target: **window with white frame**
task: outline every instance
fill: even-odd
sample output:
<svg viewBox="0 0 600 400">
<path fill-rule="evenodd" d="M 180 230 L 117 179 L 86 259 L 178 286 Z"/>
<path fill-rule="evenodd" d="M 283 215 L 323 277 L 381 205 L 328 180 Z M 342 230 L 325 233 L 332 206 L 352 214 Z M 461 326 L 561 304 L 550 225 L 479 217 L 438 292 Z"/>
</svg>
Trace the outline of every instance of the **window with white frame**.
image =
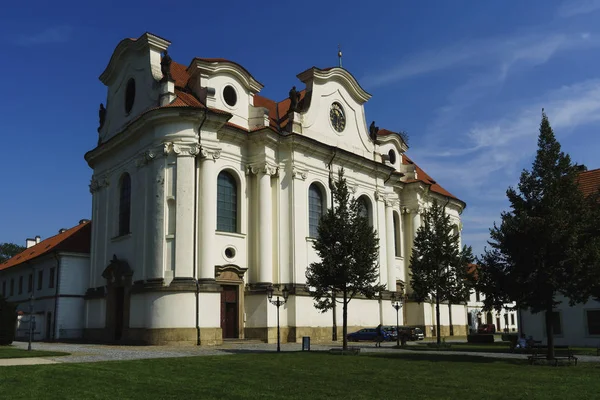
<svg viewBox="0 0 600 400">
<path fill-rule="evenodd" d="M 218 175 L 217 184 L 217 230 L 224 232 L 237 232 L 237 211 L 238 207 L 237 196 L 237 183 L 234 177 L 229 172 L 223 171 Z"/>
<path fill-rule="evenodd" d="M 323 214 L 323 210 L 324 196 L 322 191 L 318 184 L 314 183 L 310 185 L 308 194 L 309 200 L 309 236 L 315 238 L 318 236 L 318 226 L 321 218 Z"/>
</svg>

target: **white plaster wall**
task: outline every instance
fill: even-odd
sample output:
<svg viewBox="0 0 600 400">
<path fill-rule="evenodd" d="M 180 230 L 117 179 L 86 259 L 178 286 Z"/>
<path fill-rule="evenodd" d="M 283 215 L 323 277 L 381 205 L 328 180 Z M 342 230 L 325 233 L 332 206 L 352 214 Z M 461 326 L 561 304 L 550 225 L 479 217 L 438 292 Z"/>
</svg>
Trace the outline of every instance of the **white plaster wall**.
<svg viewBox="0 0 600 400">
<path fill-rule="evenodd" d="M 325 82 L 325 83 L 313 86 L 313 92 L 310 107 L 307 112 L 303 114 L 303 135 L 317 140 L 328 145 L 341 148 L 372 160 L 372 153 L 374 146 L 368 135 L 363 106 L 354 100 L 340 83 L 336 81 Z M 333 102 L 338 102 L 343 108 L 346 118 L 345 129 L 340 133 L 333 128 L 330 121 L 330 109 Z"/>
<path fill-rule="evenodd" d="M 146 327 L 151 329 L 164 328 L 186 328 L 195 327 L 195 320 L 196 310 L 194 293 L 144 293 L 146 316 Z M 213 304 L 205 304 L 202 310 L 216 310 Z M 136 299 L 136 306 L 140 304 Z"/>
<path fill-rule="evenodd" d="M 563 345 L 587 347 L 596 347 L 600 342 L 600 335 L 590 335 L 588 331 L 586 310 L 600 310 L 600 302 L 592 300 L 586 303 L 576 305 L 572 307 L 568 307 L 568 300 L 561 298 L 564 303 L 554 309 L 560 313 L 562 331 L 562 335 L 554 335 L 554 343 L 557 345 Z M 545 330 L 545 312 L 533 314 L 526 310 L 521 310 L 523 325 L 520 330 L 528 336 L 532 335 L 535 340 L 541 340 L 546 344 L 547 338 Z"/>
<path fill-rule="evenodd" d="M 66 297 L 68 298 L 58 298 L 56 326 L 57 324 L 57 339 L 65 339 L 78 338 L 82 337 L 85 319 L 85 302 L 83 298 Z"/>
<path fill-rule="evenodd" d="M 199 297 L 198 300 L 200 312 L 199 315 L 199 326 L 202 328 L 209 328 L 220 327 L 220 308 L 221 294 L 217 292 L 218 293 L 199 293 Z"/>
<path fill-rule="evenodd" d="M 66 255 L 61 257 L 60 264 L 60 270 L 58 278 L 60 280 L 59 285 L 60 295 L 85 295 L 88 286 L 90 269 L 90 261 L 89 256 Z"/>
<path fill-rule="evenodd" d="M 85 327 L 91 329 L 104 328 L 106 321 L 106 301 L 103 297 L 99 299 L 90 299 L 85 301 L 85 316 L 86 320 Z"/>
<path fill-rule="evenodd" d="M 211 75 L 205 80 L 203 80 L 203 85 L 215 88 L 215 107 L 233 114 L 233 116 L 229 122 L 248 129 L 249 108 L 251 97 L 249 93 L 244 87 L 238 79 L 231 74 L 225 73 L 218 73 L 220 74 Z M 237 103 L 233 106 L 228 105 L 224 100 L 223 93 L 224 88 L 229 85 L 233 87 L 237 96 Z"/>
</svg>

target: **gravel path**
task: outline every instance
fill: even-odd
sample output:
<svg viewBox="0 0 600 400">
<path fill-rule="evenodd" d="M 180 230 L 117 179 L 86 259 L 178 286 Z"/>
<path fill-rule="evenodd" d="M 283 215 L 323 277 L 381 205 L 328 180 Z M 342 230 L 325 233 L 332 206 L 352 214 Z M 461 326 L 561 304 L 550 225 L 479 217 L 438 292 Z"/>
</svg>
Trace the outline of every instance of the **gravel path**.
<svg viewBox="0 0 600 400">
<path fill-rule="evenodd" d="M 111 361 L 161 358 L 226 355 L 248 353 L 276 352 L 276 345 L 257 342 L 239 343 L 226 343 L 222 346 L 212 347 L 178 346 L 127 346 L 84 344 L 47 343 L 36 343 L 31 346 L 35 350 L 60 351 L 70 353 L 70 356 L 56 357 L 44 357 L 44 359 L 60 363 L 71 363 Z M 509 353 L 495 353 L 448 351 L 430 351 L 404 350 L 387 347 L 375 348 L 373 344 L 362 344 L 358 345 L 353 343 L 351 347 L 361 347 L 361 353 L 378 354 L 392 353 L 403 354 L 430 354 L 478 356 L 482 357 L 504 359 L 526 359 L 526 355 Z M 328 350 L 334 347 L 340 348 L 341 343 L 330 343 L 326 344 L 311 345 L 311 349 L 316 351 L 323 350 Z M 297 343 L 281 344 L 281 351 L 301 351 L 301 344 Z M 580 362 L 600 362 L 600 356 L 577 356 Z M 27 349 L 27 342 L 15 342 L 14 346 L 18 348 Z"/>
</svg>

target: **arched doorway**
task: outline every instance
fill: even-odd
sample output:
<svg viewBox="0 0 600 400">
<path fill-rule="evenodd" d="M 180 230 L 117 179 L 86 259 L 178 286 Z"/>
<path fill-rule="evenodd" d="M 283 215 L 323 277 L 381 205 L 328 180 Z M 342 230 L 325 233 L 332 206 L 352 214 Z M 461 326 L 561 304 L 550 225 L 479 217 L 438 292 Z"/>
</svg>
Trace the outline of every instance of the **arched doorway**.
<svg viewBox="0 0 600 400">
<path fill-rule="evenodd" d="M 231 264 L 216 267 L 215 276 L 217 283 L 221 285 L 222 289 L 221 294 L 221 300 L 220 315 L 222 334 L 223 339 L 236 339 L 244 337 L 243 314 L 244 307 L 243 302 L 243 277 L 247 269 Z"/>
<path fill-rule="evenodd" d="M 107 267 L 103 272 L 101 276 L 107 280 L 106 319 L 107 339 L 118 342 L 123 339 L 126 330 L 129 326 L 130 298 L 130 292 L 131 288 L 133 271 L 125 260 L 120 260 L 113 254 L 113 258 Z"/>
</svg>

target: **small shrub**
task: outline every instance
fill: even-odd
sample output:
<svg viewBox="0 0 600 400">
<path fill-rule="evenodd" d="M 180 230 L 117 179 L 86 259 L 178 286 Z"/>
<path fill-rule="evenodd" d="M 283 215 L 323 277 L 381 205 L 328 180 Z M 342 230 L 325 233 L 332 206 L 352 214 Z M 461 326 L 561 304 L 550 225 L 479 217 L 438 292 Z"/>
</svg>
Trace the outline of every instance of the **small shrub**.
<svg viewBox="0 0 600 400">
<path fill-rule="evenodd" d="M 15 305 L 6 301 L 5 299 L 0 296 L 0 345 L 10 345 L 14 340 L 17 317 Z"/>
<path fill-rule="evenodd" d="M 468 343 L 494 343 L 494 335 L 492 334 L 475 334 L 473 335 L 468 335 L 467 338 Z"/>
</svg>

